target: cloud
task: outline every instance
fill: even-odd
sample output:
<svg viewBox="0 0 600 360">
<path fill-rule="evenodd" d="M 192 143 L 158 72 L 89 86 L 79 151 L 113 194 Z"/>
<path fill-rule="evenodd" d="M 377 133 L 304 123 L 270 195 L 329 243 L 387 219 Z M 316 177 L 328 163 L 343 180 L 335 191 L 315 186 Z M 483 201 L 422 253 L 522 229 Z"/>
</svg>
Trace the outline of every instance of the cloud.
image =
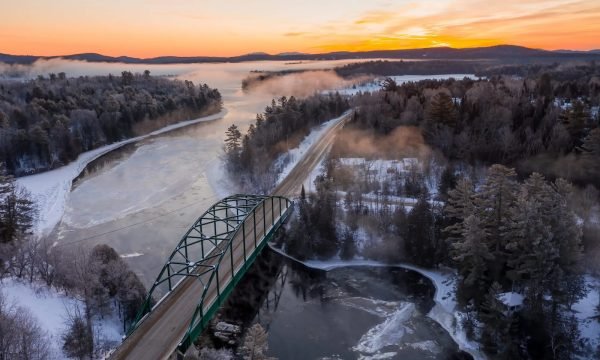
<svg viewBox="0 0 600 360">
<path fill-rule="evenodd" d="M 509 43 L 535 47 L 552 48 L 560 47 L 569 48 L 568 37 L 562 35 L 568 33 L 570 37 L 583 36 L 577 41 L 571 39 L 576 47 L 594 48 L 600 46 L 600 5 L 594 0 L 505 0 L 500 3 L 480 0 L 442 0 L 436 1 L 434 7 L 430 1 L 410 2 L 394 8 L 370 10 L 341 26 L 334 32 L 325 33 L 321 35 L 322 42 L 315 47 L 324 50 L 370 50 L 382 47 L 398 49 L 447 45 L 457 47 L 465 47 Z M 558 43 L 555 39 L 559 39 L 564 43 Z"/>
<path fill-rule="evenodd" d="M 285 35 L 283 36 L 289 37 L 293 37 L 305 35 L 306 35 L 310 34 L 306 32 L 288 32 L 283 34 Z"/>
</svg>

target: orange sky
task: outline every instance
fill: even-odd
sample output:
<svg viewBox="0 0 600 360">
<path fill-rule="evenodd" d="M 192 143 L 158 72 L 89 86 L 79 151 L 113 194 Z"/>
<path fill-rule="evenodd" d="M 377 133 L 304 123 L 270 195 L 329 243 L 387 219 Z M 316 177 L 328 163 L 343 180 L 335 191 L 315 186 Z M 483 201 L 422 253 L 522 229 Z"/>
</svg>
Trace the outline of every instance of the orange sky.
<svg viewBox="0 0 600 360">
<path fill-rule="evenodd" d="M 0 10 L 0 52 L 15 54 L 58 55 L 86 52 L 95 52 L 114 56 L 125 55 L 143 57 L 166 55 L 190 56 L 197 55 L 229 56 L 258 51 L 273 53 L 297 51 L 310 53 L 343 50 L 399 49 L 438 46 L 467 47 L 501 44 L 513 44 L 546 49 L 600 49 L 600 0 L 505 0 L 496 2 L 477 0 L 371 0 L 302 0 L 97 0 L 3 0 Z"/>
</svg>

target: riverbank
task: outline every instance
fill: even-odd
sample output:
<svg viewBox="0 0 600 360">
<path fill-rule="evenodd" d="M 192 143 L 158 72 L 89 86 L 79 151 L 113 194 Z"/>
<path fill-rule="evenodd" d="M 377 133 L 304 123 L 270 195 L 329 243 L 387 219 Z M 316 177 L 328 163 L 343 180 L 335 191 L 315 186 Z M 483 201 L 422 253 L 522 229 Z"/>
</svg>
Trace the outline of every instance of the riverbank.
<svg viewBox="0 0 600 360">
<path fill-rule="evenodd" d="M 228 111 L 224 109 L 217 113 L 196 119 L 178 122 L 147 134 L 114 143 L 80 154 L 76 160 L 62 167 L 42 173 L 18 178 L 16 180 L 17 184 L 29 192 L 38 210 L 38 217 L 33 227 L 33 233 L 35 237 L 40 238 L 48 235 L 60 221 L 65 211 L 65 205 L 73 182 L 91 162 L 126 145 L 202 122 L 214 121 L 223 118 Z"/>
</svg>

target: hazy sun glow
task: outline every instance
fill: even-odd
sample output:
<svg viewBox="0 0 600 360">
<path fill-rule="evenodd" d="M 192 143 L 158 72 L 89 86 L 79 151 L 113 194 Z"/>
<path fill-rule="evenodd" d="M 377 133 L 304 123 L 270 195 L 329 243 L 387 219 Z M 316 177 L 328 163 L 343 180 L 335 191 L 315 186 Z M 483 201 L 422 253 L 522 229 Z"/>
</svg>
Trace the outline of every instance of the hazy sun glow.
<svg viewBox="0 0 600 360">
<path fill-rule="evenodd" d="M 470 0 L 375 0 L 306 0 L 302 1 L 258 0 L 62 0 L 3 0 L 0 10 L 0 52 L 16 54 L 57 55 L 87 52 L 97 52 L 112 56 L 125 55 L 143 57 L 166 55 L 189 56 L 197 55 L 229 56 L 258 51 L 273 53 L 297 51 L 310 53 L 343 50 L 401 49 L 439 46 L 468 47 L 501 44 L 513 44 L 546 49 L 600 49 L 600 2 L 596 0 L 509 0 L 498 1 Z"/>
</svg>

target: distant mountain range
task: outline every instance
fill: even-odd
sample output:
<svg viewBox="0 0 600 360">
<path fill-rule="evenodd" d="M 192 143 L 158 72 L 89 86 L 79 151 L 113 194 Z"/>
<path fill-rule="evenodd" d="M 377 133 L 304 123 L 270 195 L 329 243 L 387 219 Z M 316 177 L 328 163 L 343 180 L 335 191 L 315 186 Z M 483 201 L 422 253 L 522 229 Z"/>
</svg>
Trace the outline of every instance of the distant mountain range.
<svg viewBox="0 0 600 360">
<path fill-rule="evenodd" d="M 203 56 L 187 57 L 165 56 L 150 58 L 138 58 L 125 56 L 113 57 L 95 53 L 87 53 L 59 56 L 44 56 L 0 54 L 0 62 L 12 64 L 30 64 L 40 59 L 50 59 L 59 58 L 92 62 L 115 62 L 133 64 L 165 64 L 188 63 L 221 62 L 236 62 L 270 60 L 292 60 L 296 61 L 307 60 L 332 60 L 355 59 L 383 58 L 396 59 L 436 59 L 495 60 L 536 61 L 543 60 L 547 61 L 584 60 L 600 59 L 600 50 L 582 51 L 562 50 L 552 51 L 529 48 L 511 45 L 499 45 L 497 46 L 457 49 L 446 47 L 400 50 L 383 50 L 356 52 L 334 52 L 315 54 L 309 54 L 294 52 L 290 52 L 273 55 L 260 52 L 231 57 L 215 57 Z"/>
</svg>

